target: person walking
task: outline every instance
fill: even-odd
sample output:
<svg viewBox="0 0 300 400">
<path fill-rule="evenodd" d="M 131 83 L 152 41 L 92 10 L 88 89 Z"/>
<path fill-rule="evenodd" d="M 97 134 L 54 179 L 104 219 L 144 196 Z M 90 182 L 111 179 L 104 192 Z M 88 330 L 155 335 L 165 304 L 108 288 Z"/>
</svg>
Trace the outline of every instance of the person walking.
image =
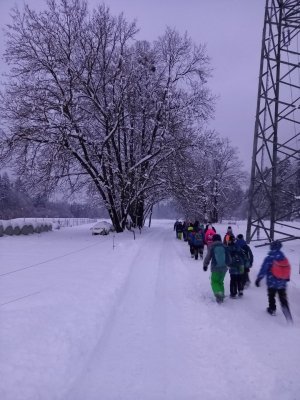
<svg viewBox="0 0 300 400">
<path fill-rule="evenodd" d="M 229 252 L 227 246 L 223 245 L 221 237 L 219 234 L 214 234 L 212 240 L 212 244 L 208 246 L 208 251 L 203 264 L 203 270 L 206 272 L 210 263 L 211 269 L 211 284 L 212 290 L 215 296 L 217 303 L 222 303 L 224 299 L 224 279 L 230 263 L 230 259 Z"/>
<path fill-rule="evenodd" d="M 251 268 L 253 264 L 253 254 L 251 249 L 244 239 L 244 237 L 242 234 L 238 234 L 237 237 L 236 243 L 241 249 L 243 253 L 244 263 L 243 283 L 244 289 L 248 288 L 251 282 L 249 277 L 249 273 Z"/>
<path fill-rule="evenodd" d="M 235 237 L 233 233 L 232 227 L 230 226 L 228 226 L 227 231 L 224 237 L 223 242 L 224 245 L 228 245 L 228 243 L 230 239 L 230 237 L 233 237 L 231 236 Z"/>
<path fill-rule="evenodd" d="M 183 224 L 183 238 L 185 242 L 188 241 L 188 227 L 189 225 L 187 221 L 184 221 Z"/>
<path fill-rule="evenodd" d="M 179 221 L 176 226 L 177 239 L 181 240 L 182 239 L 183 231 L 183 225 L 181 221 Z"/>
<path fill-rule="evenodd" d="M 264 260 L 256 279 L 255 284 L 258 288 L 260 285 L 260 281 L 266 276 L 268 296 L 268 304 L 267 312 L 271 315 L 276 315 L 276 294 L 278 294 L 282 310 L 287 322 L 293 323 L 293 321 L 289 305 L 286 291 L 287 289 L 287 283 L 290 279 L 290 263 L 281 250 L 283 244 L 279 241 L 275 241 L 270 244 L 270 250 L 267 256 Z"/>
<path fill-rule="evenodd" d="M 179 222 L 177 219 L 174 224 L 174 229 L 176 236 L 177 239 L 177 226 Z"/>
<path fill-rule="evenodd" d="M 195 223 L 192 231 L 190 234 L 190 239 L 193 252 L 191 250 L 191 254 L 195 254 L 194 255 L 195 260 L 198 260 L 198 255 L 200 255 L 200 259 L 203 259 L 204 239 L 204 233 L 197 223 Z"/>
<path fill-rule="evenodd" d="M 227 244 L 231 260 L 229 265 L 230 281 L 230 298 L 234 298 L 243 296 L 243 289 L 244 285 L 243 284 L 244 262 L 243 253 L 241 249 L 237 244 L 233 235 L 228 238 Z"/>
<path fill-rule="evenodd" d="M 205 233 L 205 243 L 207 246 L 207 247 L 212 244 L 213 240 L 213 236 L 216 234 L 215 229 L 211 226 L 213 225 L 208 225 Z"/>
</svg>

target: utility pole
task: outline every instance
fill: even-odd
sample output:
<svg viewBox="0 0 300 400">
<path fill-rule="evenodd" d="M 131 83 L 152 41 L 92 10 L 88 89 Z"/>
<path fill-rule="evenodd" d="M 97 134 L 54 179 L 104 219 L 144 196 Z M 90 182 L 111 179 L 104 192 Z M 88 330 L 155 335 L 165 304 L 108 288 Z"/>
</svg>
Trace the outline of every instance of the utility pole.
<svg viewBox="0 0 300 400">
<path fill-rule="evenodd" d="M 300 230 L 288 222 L 292 218 L 300 215 L 300 186 L 295 183 L 300 173 L 300 0 L 266 0 L 262 41 L 257 103 L 253 147 L 247 231 L 247 241 L 256 240 L 272 241 L 280 235 L 281 240 L 289 240 L 300 238 Z"/>
</svg>

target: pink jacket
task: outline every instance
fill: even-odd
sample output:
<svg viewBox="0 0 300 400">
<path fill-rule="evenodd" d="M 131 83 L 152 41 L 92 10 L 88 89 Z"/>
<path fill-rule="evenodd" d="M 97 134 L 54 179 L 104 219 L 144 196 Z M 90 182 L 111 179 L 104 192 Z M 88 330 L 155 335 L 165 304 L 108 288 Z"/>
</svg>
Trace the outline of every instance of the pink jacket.
<svg viewBox="0 0 300 400">
<path fill-rule="evenodd" d="M 212 239 L 215 234 L 215 231 L 213 229 L 209 229 L 206 231 L 205 238 L 205 242 L 208 246 L 209 245 L 214 241 Z"/>
</svg>

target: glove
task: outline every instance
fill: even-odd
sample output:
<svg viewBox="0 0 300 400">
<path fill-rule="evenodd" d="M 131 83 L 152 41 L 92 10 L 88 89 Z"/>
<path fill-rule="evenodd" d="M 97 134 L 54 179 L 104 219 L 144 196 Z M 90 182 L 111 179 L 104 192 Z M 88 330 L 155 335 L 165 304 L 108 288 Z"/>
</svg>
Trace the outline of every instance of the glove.
<svg viewBox="0 0 300 400">
<path fill-rule="evenodd" d="M 255 282 L 256 287 L 259 287 L 260 285 L 260 279 L 257 278 Z"/>
<path fill-rule="evenodd" d="M 207 271 L 208 267 L 206 266 L 204 266 L 203 269 L 205 271 Z"/>
</svg>

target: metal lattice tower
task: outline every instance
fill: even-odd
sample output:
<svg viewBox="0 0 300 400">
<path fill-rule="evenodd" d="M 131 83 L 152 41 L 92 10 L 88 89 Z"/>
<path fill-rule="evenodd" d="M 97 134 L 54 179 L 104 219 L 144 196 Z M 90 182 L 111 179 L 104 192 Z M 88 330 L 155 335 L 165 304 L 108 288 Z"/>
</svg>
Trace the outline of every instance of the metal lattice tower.
<svg viewBox="0 0 300 400">
<path fill-rule="evenodd" d="M 266 240 L 271 241 L 277 238 L 284 240 L 300 238 L 300 230 L 288 223 L 290 219 L 300 215 L 300 52 L 300 0 L 266 0 L 260 67 L 257 105 L 254 137 L 251 176 L 251 183 L 249 193 L 250 202 L 249 207 L 247 231 L 247 241 L 256 240 Z"/>
</svg>

